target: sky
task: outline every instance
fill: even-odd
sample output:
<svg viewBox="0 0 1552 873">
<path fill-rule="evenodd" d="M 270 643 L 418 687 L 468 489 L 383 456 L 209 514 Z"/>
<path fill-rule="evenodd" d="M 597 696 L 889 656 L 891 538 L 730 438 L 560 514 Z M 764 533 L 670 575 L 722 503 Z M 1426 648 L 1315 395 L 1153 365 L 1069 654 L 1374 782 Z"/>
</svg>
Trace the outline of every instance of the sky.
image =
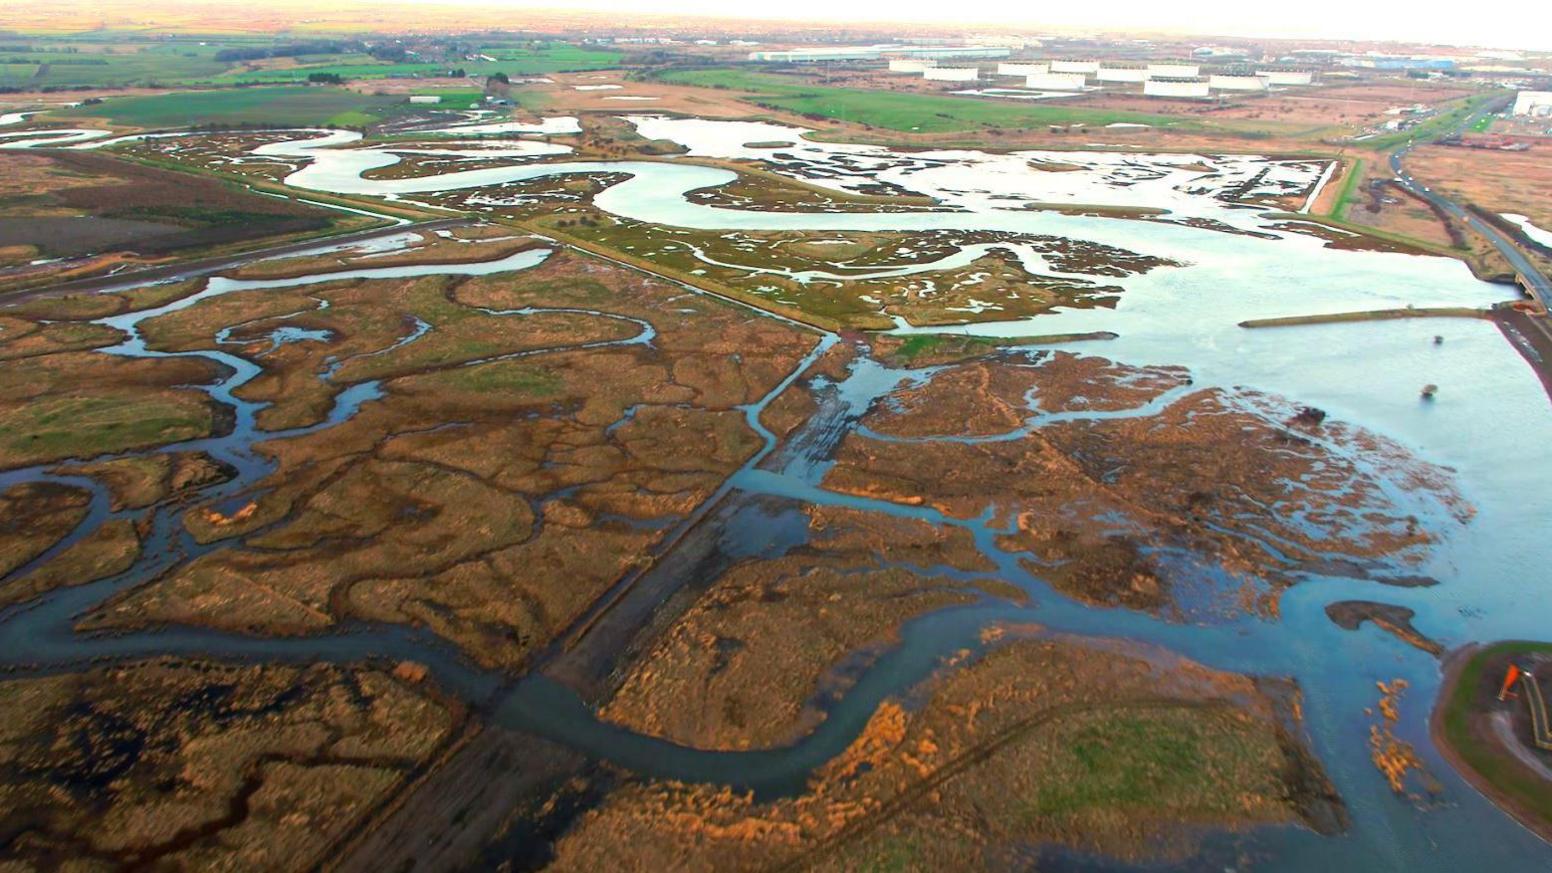
<svg viewBox="0 0 1552 873">
<path fill-rule="evenodd" d="M 963 25 L 993 23 L 1006 27 L 1082 28 L 1313 39 L 1352 39 L 1434 43 L 1552 51 L 1552 0 L 1498 0 L 1477 4 L 1431 0 L 1312 0 L 1276 3 L 1239 0 L 1107 0 L 1100 2 L 1037 3 L 1026 0 L 983 0 L 971 3 L 942 0 L 779 0 L 765 3 L 730 3 L 725 0 L 541 0 L 537 2 L 504 4 L 580 10 L 836 21 L 918 22 Z"/>
</svg>

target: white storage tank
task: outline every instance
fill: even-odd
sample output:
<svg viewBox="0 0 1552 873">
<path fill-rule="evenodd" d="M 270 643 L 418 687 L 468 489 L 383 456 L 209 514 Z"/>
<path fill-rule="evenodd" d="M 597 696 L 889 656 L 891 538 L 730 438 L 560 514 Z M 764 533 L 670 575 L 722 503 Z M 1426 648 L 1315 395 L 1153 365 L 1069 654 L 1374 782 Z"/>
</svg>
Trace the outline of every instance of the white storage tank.
<svg viewBox="0 0 1552 873">
<path fill-rule="evenodd" d="M 927 68 L 922 71 L 925 79 L 933 81 L 971 82 L 979 80 L 979 69 L 975 67 L 934 67 Z"/>
<path fill-rule="evenodd" d="M 1095 76 L 1097 80 L 1103 82 L 1117 82 L 1140 83 L 1146 81 L 1148 77 L 1148 68 L 1138 66 L 1118 66 L 1102 65 Z"/>
<path fill-rule="evenodd" d="M 1206 98 L 1210 96 L 1208 79 L 1192 76 L 1191 78 L 1151 78 L 1144 83 L 1144 94 L 1148 96 L 1191 99 Z"/>
<path fill-rule="evenodd" d="M 1275 69 L 1258 69 L 1256 75 L 1267 80 L 1269 85 L 1282 86 L 1304 86 L 1313 84 L 1313 73 L 1305 70 Z"/>
<path fill-rule="evenodd" d="M 1049 67 L 1049 73 L 1074 73 L 1087 76 L 1096 74 L 1099 70 L 1101 64 L 1096 60 L 1051 60 Z"/>
<path fill-rule="evenodd" d="M 1147 67 L 1148 78 L 1192 78 L 1200 75 L 1200 66 L 1196 64 L 1180 63 L 1149 63 Z"/>
<path fill-rule="evenodd" d="M 1209 77 L 1209 87 L 1214 90 L 1258 92 L 1267 90 L 1267 80 L 1254 75 L 1214 74 Z"/>
<path fill-rule="evenodd" d="M 1026 80 L 1026 88 L 1039 90 L 1056 91 L 1081 91 L 1085 88 L 1086 79 L 1084 75 L 1076 73 L 1060 73 L 1053 72 L 1044 74 L 1028 76 Z"/>
<path fill-rule="evenodd" d="M 1050 72 L 1048 63 L 1011 63 L 1005 62 L 998 64 L 997 75 L 1002 76 L 1018 76 L 1025 77 L 1033 75 L 1042 75 Z"/>
<path fill-rule="evenodd" d="M 435 104 L 440 103 L 441 97 L 437 95 L 411 95 L 408 102 L 412 104 Z"/>
<path fill-rule="evenodd" d="M 1514 115 L 1538 117 L 1545 117 L 1552 114 L 1552 91 L 1518 91 L 1513 110 Z"/>
</svg>

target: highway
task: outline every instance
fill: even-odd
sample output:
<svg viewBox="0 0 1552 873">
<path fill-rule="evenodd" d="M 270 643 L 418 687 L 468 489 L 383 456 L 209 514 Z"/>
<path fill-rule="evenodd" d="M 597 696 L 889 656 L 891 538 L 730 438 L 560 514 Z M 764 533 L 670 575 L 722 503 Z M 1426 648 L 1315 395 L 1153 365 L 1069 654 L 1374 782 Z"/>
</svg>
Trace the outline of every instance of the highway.
<svg viewBox="0 0 1552 873">
<path fill-rule="evenodd" d="M 1390 166 L 1398 181 L 1404 188 L 1435 205 L 1455 219 L 1479 233 L 1497 248 L 1513 268 L 1527 280 L 1529 290 L 1544 306 L 1552 297 L 1552 282 L 1524 253 L 1518 245 L 1497 228 L 1482 220 L 1460 205 L 1419 182 L 1406 171 L 1403 165 L 1403 159 L 1413 146 L 1409 145 L 1391 153 Z"/>
<path fill-rule="evenodd" d="M 1463 225 L 1480 234 L 1496 248 L 1522 279 L 1524 289 L 1542 305 L 1542 315 L 1504 308 L 1497 311 L 1498 321 L 1506 336 L 1536 372 L 1548 393 L 1552 398 L 1552 317 L 1545 313 L 1552 298 L 1552 280 L 1528 257 L 1518 243 L 1503 231 L 1478 217 L 1458 203 L 1417 180 L 1405 169 L 1404 160 L 1415 144 L 1410 143 L 1390 154 L 1390 167 L 1400 185 L 1410 192 L 1426 200 Z M 1481 116 L 1480 111 L 1467 118 L 1456 132 L 1466 130 Z"/>
</svg>

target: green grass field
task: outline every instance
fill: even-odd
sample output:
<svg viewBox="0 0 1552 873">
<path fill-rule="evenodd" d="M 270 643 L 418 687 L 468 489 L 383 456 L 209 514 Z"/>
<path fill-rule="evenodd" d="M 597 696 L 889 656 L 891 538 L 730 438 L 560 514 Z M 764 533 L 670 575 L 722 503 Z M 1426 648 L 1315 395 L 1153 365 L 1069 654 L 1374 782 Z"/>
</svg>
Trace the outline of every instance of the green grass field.
<svg viewBox="0 0 1552 873">
<path fill-rule="evenodd" d="M 1356 158 L 1343 179 L 1338 195 L 1328 215 L 1332 219 L 1343 220 L 1357 187 L 1358 181 L 1363 177 L 1367 161 L 1361 158 Z"/>
<path fill-rule="evenodd" d="M 365 126 L 400 111 L 406 104 L 403 98 L 362 94 L 336 87 L 282 86 L 185 92 L 151 96 L 112 98 L 101 104 L 72 110 L 68 115 L 103 117 L 119 124 L 145 128 L 161 128 L 206 125 L 229 126 L 303 126 L 310 125 Z"/>
<path fill-rule="evenodd" d="M 567 44 L 551 44 L 535 49 L 488 49 L 481 52 L 497 60 L 400 63 L 384 63 L 352 57 L 353 62 L 304 64 L 293 68 L 225 73 L 209 80 L 218 83 L 284 82 L 306 81 L 308 76 L 315 73 L 337 74 L 347 79 L 426 76 L 440 75 L 450 68 L 463 69 L 469 76 L 484 76 L 499 72 L 515 77 L 559 72 L 604 69 L 617 65 L 621 56 L 617 52 L 586 50 Z"/>
<path fill-rule="evenodd" d="M 952 132 L 991 128 L 1025 128 L 1049 124 L 1083 123 L 1096 125 L 1123 122 L 1182 128 L 1190 125 L 1168 117 L 1143 113 L 1091 109 L 1058 105 L 1029 105 L 1007 101 L 810 85 L 784 76 L 722 68 L 665 73 L 663 79 L 675 83 L 751 92 L 757 104 L 800 114 L 863 124 L 892 130 L 918 132 Z"/>
<path fill-rule="evenodd" d="M 437 75 L 451 68 L 462 68 L 472 76 L 501 72 L 513 77 L 607 68 L 619 65 L 621 53 L 556 42 L 493 44 L 478 50 L 495 61 L 430 60 L 412 63 L 386 63 L 360 53 L 297 55 L 294 68 L 246 71 L 242 62 L 215 60 L 222 49 L 262 47 L 278 43 L 276 39 L 224 37 L 147 40 L 129 33 L 100 38 L 0 38 L 0 87 L 29 89 L 163 85 L 274 83 L 305 82 L 310 73 L 335 73 L 351 79 Z"/>
<path fill-rule="evenodd" d="M 0 52 L 0 87 L 35 88 L 89 86 L 117 87 L 121 86 L 177 83 L 191 78 L 212 76 L 227 68 L 227 64 L 213 59 L 220 46 L 187 44 L 117 46 L 115 51 L 104 51 L 102 46 L 43 45 L 35 48 L 51 49 L 26 52 Z"/>
<path fill-rule="evenodd" d="M 1462 100 L 1413 128 L 1362 141 L 1360 146 L 1377 151 L 1389 151 L 1410 141 L 1425 142 L 1454 132 L 1464 124 L 1472 114 L 1484 109 L 1494 102 L 1502 102 L 1504 98 L 1499 93 L 1477 94 Z"/>
<path fill-rule="evenodd" d="M 1543 782 L 1503 752 L 1478 743 L 1471 729 L 1471 715 L 1476 709 L 1478 690 L 1483 682 L 1482 671 L 1492 662 L 1504 655 L 1539 653 L 1552 653 L 1552 644 L 1533 642 L 1505 642 L 1484 647 L 1475 653 L 1463 667 L 1458 681 L 1449 699 L 1443 702 L 1441 726 L 1445 739 L 1464 761 L 1483 778 L 1519 801 L 1522 806 L 1545 821 L 1552 822 L 1552 794 L 1547 791 Z"/>
<path fill-rule="evenodd" d="M 562 43 L 550 43 L 538 47 L 526 46 L 489 46 L 481 48 L 480 52 L 506 64 L 517 64 L 508 73 L 528 74 L 610 68 L 619 65 L 621 52 L 608 50 L 586 49 L 578 46 Z"/>
</svg>

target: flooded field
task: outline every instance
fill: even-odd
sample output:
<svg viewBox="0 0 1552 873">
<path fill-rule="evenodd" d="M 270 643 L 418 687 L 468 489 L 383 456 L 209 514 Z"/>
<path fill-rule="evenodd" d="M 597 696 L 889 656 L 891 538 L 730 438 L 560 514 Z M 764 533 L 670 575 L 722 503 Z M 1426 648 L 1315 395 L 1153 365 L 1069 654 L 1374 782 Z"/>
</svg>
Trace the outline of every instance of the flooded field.
<svg viewBox="0 0 1552 873">
<path fill-rule="evenodd" d="M 682 159 L 575 159 L 574 119 L 373 144 L 350 132 L 219 134 L 123 143 L 138 154 L 257 172 L 297 189 L 454 209 L 492 222 L 252 261 L 215 275 L 0 309 L 0 353 L 28 376 L 0 391 L 0 498 L 36 548 L 5 572 L 0 650 L 30 699 L 113 707 L 93 659 L 131 666 L 120 695 L 198 695 L 206 660 L 248 664 L 299 690 L 264 704 L 290 724 L 339 684 L 366 689 L 322 713 L 349 754 L 300 743 L 263 753 L 290 767 L 359 766 L 337 802 L 360 820 L 469 720 L 484 730 L 379 830 L 434 833 L 484 785 L 520 785 L 524 794 L 483 823 L 483 860 L 568 869 L 650 857 L 699 869 L 1044 863 L 1060 869 L 1539 869 L 1552 852 L 1462 781 L 1433 747 L 1426 728 L 1443 648 L 1543 632 L 1533 594 L 1552 517 L 1552 471 L 1525 458 L 1552 422 L 1541 384 L 1491 322 L 1465 317 L 1246 330 L 1245 319 L 1411 307 L 1486 307 L 1514 296 L 1450 259 L 1336 244 L 1296 218 L 1329 176 L 1326 162 L 1270 157 L 1089 152 L 909 152 L 811 141 L 788 126 L 633 116 L 641 137 L 683 144 Z M 90 835 L 49 806 L 58 775 L 27 770 L 5 786 L 51 824 L 34 857 L 79 840 L 144 860 L 204 851 L 223 828 L 169 837 L 129 816 L 111 835 Z M 105 808 L 151 809 L 164 768 L 130 755 L 118 786 L 69 783 Z M 442 713 L 427 736 L 371 744 L 406 706 Z M 242 761 L 212 756 L 207 803 L 242 795 Z M 346 869 L 398 857 L 386 838 L 364 841 Z M 59 427 L 61 396 L 95 429 L 86 435 Z M 518 761 L 475 778 L 458 760 Z"/>
</svg>

